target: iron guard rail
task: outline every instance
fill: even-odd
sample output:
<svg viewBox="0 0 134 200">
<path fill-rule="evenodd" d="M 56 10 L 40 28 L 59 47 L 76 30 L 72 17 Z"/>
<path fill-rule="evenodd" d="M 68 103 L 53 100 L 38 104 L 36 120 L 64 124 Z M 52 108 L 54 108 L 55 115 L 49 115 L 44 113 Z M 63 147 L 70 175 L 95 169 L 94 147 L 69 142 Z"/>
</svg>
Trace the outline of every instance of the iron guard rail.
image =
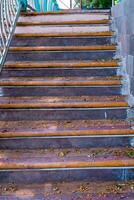
<svg viewBox="0 0 134 200">
<path fill-rule="evenodd" d="M 25 12 L 27 8 L 33 9 L 32 8 L 31 0 L 0 0 L 0 72 L 1 72 L 3 67 L 6 56 L 10 45 L 11 40 L 15 30 L 17 21 L 21 10 Z M 58 8 L 58 6 L 56 0 L 48 0 L 49 5 L 46 10 L 57 10 Z M 36 6 L 38 2 L 39 1 L 35 0 L 34 3 L 36 10 L 39 11 L 40 7 L 36 7 Z"/>
</svg>

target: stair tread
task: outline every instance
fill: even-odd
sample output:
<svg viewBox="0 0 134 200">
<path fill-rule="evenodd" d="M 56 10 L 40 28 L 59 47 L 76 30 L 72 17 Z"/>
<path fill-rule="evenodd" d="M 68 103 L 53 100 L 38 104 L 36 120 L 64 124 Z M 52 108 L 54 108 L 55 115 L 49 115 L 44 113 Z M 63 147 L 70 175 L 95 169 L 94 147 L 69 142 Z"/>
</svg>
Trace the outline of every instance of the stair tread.
<svg viewBox="0 0 134 200">
<path fill-rule="evenodd" d="M 67 67 L 69 68 L 74 67 L 78 68 L 91 67 L 117 67 L 119 65 L 119 61 L 117 60 L 79 60 L 69 60 L 61 61 L 55 60 L 57 61 L 51 61 L 35 62 L 24 62 L 26 61 L 20 62 L 13 62 L 9 61 L 5 63 L 5 67 L 8 68 L 37 68 L 45 68 L 50 67 L 52 68 L 57 67 Z"/>
<path fill-rule="evenodd" d="M 53 96 L 46 96 L 42 97 L 0 97 L 0 108 L 93 108 L 112 107 L 127 107 L 128 105 L 127 101 L 125 96 L 72 96 L 74 97 L 66 96 L 55 97 Z"/>
<path fill-rule="evenodd" d="M 23 47 L 11 47 L 10 46 L 9 51 L 16 51 L 14 52 L 21 51 L 75 51 L 80 50 L 78 51 L 87 50 L 92 50 L 90 51 L 95 50 L 116 50 L 116 45 L 112 44 L 110 45 L 97 45 L 81 46 L 39 46 Z"/>
<path fill-rule="evenodd" d="M 124 147 L 126 148 L 121 147 L 123 148 L 85 148 L 53 149 L 45 149 L 27 150 L 29 149 L 21 150 L 0 150 L 1 161 L 0 162 L 0 169 L 44 169 L 51 168 L 49 169 L 58 168 L 77 168 L 98 167 L 130 167 L 134 165 L 134 161 L 133 157 L 134 153 L 134 148 L 130 147 Z"/>
<path fill-rule="evenodd" d="M 72 200 L 75 194 L 75 199 L 79 198 L 80 194 L 81 195 L 81 199 L 88 200 L 93 197 L 95 193 L 97 199 L 93 198 L 95 200 L 102 198 L 105 200 L 116 199 L 121 199 L 121 197 L 123 197 L 130 200 L 129 197 L 131 197 L 131 200 L 134 194 L 133 185 L 133 181 L 105 181 L 97 182 L 93 181 L 91 182 L 85 181 L 81 181 L 65 182 L 61 181 L 59 182 L 54 182 L 56 183 L 51 182 L 42 184 L 38 184 L 34 183 L 30 184 L 16 184 L 12 182 L 10 183 L 1 184 L 1 186 L 0 197 L 2 194 L 5 198 L 7 196 L 11 197 L 12 195 L 13 200 L 18 200 L 18 196 L 20 200 L 28 197 L 32 200 L 39 197 L 40 196 L 45 198 L 47 195 L 47 198 L 55 200 L 62 198 L 71 199 L 72 197 Z"/>
<path fill-rule="evenodd" d="M 108 85 L 121 85 L 121 76 L 97 77 L 93 76 L 95 77 L 17 77 L 1 78 L 0 81 L 0 86 L 21 86 L 42 86 L 73 86 L 77 85 L 82 86 L 94 86 L 99 85 L 103 86 Z"/>
<path fill-rule="evenodd" d="M 62 34 L 81 34 L 90 33 L 94 33 L 99 32 L 97 33 L 104 32 L 110 32 L 110 29 L 108 25 L 103 25 L 99 26 L 97 25 L 87 26 L 81 25 L 65 27 L 66 26 L 53 26 L 37 25 L 31 25 L 27 26 L 21 26 L 23 27 L 18 26 L 16 27 L 15 34 L 28 34 L 26 33 L 39 34 L 37 33 L 42 34 L 58 34 L 60 36 Z"/>
<path fill-rule="evenodd" d="M 134 134 L 134 130 L 130 128 L 130 123 L 126 121 L 122 120 L 71 120 L 49 121 L 45 120 L 43 121 L 0 121 L 0 136 L 1 138 L 8 137 L 32 137 L 61 136 L 88 136 L 92 135 L 96 136 L 103 135 L 109 135 L 107 136 L 114 135 L 129 135 Z"/>
<path fill-rule="evenodd" d="M 41 16 L 40 13 L 34 16 L 35 15 L 31 15 L 34 14 L 33 12 L 30 16 L 30 14 L 26 14 L 25 16 L 23 15 L 20 16 L 18 22 L 31 22 L 35 21 L 48 22 L 57 22 L 74 21 L 89 21 L 93 20 L 91 21 L 98 20 L 108 20 L 109 18 L 109 14 L 101 13 L 100 14 L 98 13 L 94 14 L 94 13 L 66 13 L 66 15 L 45 15 L 45 18 L 42 14 Z"/>
</svg>

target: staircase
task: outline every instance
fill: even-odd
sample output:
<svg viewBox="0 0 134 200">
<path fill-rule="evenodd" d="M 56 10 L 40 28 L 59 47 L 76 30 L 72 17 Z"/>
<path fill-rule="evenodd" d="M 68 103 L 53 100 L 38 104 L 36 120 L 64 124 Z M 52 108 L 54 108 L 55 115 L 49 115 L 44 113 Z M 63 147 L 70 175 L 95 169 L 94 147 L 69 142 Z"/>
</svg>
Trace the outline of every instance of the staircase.
<svg viewBox="0 0 134 200">
<path fill-rule="evenodd" d="M 128 100 L 127 96 L 122 94 L 122 90 L 123 78 L 120 72 L 121 67 L 119 57 L 117 57 L 117 47 L 115 34 L 111 28 L 110 10 L 78 11 L 69 11 L 65 11 L 41 13 L 23 13 L 19 19 L 14 37 L 6 59 L 5 65 L 0 78 L 0 186 L 0 199 L 5 200 L 72 200 L 132 200 L 134 196 L 134 156 L 133 139 L 134 131 L 131 127 L 131 123 L 127 116 L 129 108 Z"/>
</svg>

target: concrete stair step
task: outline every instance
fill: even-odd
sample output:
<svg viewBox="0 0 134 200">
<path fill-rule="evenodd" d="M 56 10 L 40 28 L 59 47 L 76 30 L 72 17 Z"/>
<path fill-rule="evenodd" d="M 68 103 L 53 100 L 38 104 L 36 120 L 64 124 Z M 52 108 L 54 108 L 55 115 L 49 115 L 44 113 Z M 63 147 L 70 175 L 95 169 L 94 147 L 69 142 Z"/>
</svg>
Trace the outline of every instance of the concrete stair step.
<svg viewBox="0 0 134 200">
<path fill-rule="evenodd" d="M 121 78 L 120 76 L 116 76 L 110 77 L 111 76 L 107 77 L 69 77 L 17 77 L 1 78 L 0 81 L 0 86 L 117 86 L 121 85 Z"/>
<path fill-rule="evenodd" d="M 100 182 L 95 181 L 93 182 L 83 181 L 61 182 L 59 182 L 61 181 L 53 183 L 53 182 L 38 184 L 34 183 L 35 184 L 30 184 L 24 185 L 26 184 L 6 183 L 1 185 L 0 198 L 8 198 L 6 199 L 12 198 L 12 200 L 25 200 L 23 199 L 30 200 L 34 200 L 36 199 L 41 200 L 46 198 L 55 200 L 60 199 L 73 199 L 73 198 L 82 200 L 83 199 L 87 200 L 91 199 L 96 200 L 100 198 L 104 200 L 119 199 L 124 198 L 131 200 L 133 199 L 134 192 L 133 189 L 133 181 L 112 181 L 106 182 L 108 181 Z"/>
<path fill-rule="evenodd" d="M 63 36 L 61 37 L 66 36 L 112 36 L 114 32 L 110 31 L 110 27 L 107 25 L 102 25 L 100 26 L 96 25 L 88 26 L 78 25 L 73 27 L 57 26 L 47 26 L 43 25 L 37 26 L 38 25 L 32 26 L 33 25 L 29 26 L 22 26 L 24 27 L 17 26 L 15 31 L 15 35 L 18 36 Z"/>
<path fill-rule="evenodd" d="M 100 136 L 100 137 L 104 136 L 108 136 L 109 138 L 112 136 L 130 136 L 134 134 L 134 130 L 132 129 L 131 128 L 131 124 L 128 122 L 124 120 L 71 120 L 66 120 L 56 121 L 50 120 L 52 121 L 42 120 L 44 121 L 39 120 L 41 121 L 1 121 L 0 124 L 0 137 L 3 138 L 17 138 L 26 137 L 27 139 L 30 137 L 38 137 L 36 138 L 43 137 L 62 137 L 74 137 L 74 136 L 79 138 L 81 136 L 95 137 Z M 73 145 L 71 146 L 78 147 L 80 144 L 80 142 L 75 143 L 73 142 L 69 144 Z M 60 144 L 60 139 L 59 141 L 59 145 L 66 147 L 66 143 L 64 140 L 63 145 Z M 87 145 L 85 141 L 83 145 L 83 146 Z M 112 143 L 107 143 L 107 145 L 112 145 Z M 58 141 L 57 141 L 55 145 L 54 146 L 58 145 Z M 86 138 L 89 144 L 91 142 Z M 33 144 L 29 144 L 29 149 L 30 147 Z M 50 141 L 49 147 L 51 147 L 51 143 Z M 2 144 L 3 143 L 1 143 L 0 148 Z M 95 142 L 94 145 L 95 147 Z"/>
<path fill-rule="evenodd" d="M 0 169 L 16 170 L 17 169 L 23 170 L 28 169 L 67 169 L 72 168 L 76 169 L 83 168 L 114 168 L 114 167 L 118 168 L 133 167 L 134 163 L 133 155 L 134 153 L 134 149 L 131 147 L 127 147 L 125 148 L 89 148 L 91 149 L 80 148 L 74 149 L 76 148 L 62 149 L 53 149 L 25 150 L 0 150 L 0 154 L 2 159 L 0 162 Z"/>
<path fill-rule="evenodd" d="M 119 60 L 113 59 L 115 60 L 63 60 L 65 61 L 58 60 L 52 61 L 34 62 L 27 62 L 23 61 L 19 62 L 8 61 L 5 63 L 5 67 L 9 69 L 12 68 L 16 68 L 14 69 L 21 68 L 53 68 L 87 68 L 104 67 L 115 67 L 119 66 Z"/>
<path fill-rule="evenodd" d="M 86 22 L 90 21 L 109 20 L 109 14 L 103 13 L 91 13 L 87 12 L 75 13 L 67 13 L 63 15 L 57 14 L 60 12 L 58 12 L 52 15 L 48 14 L 49 13 L 44 13 L 44 15 L 40 13 L 29 13 L 24 15 L 24 14 L 19 17 L 19 21 L 17 22 L 44 22 L 49 23 L 54 22 L 52 23 L 63 22 L 69 22 L 67 21 L 74 22 L 81 22 L 85 21 Z"/>
<path fill-rule="evenodd" d="M 74 97 L 66 96 L 55 97 L 53 96 L 46 96 L 44 97 L 0 97 L 0 109 L 3 108 L 20 108 L 18 109 L 25 108 L 51 108 L 76 108 L 110 108 L 123 107 L 127 107 L 129 106 L 127 102 L 126 96 L 82 96 L 72 96 Z"/>
<path fill-rule="evenodd" d="M 64 15 L 45 15 L 45 18 L 44 16 L 39 14 L 39 15 L 32 16 L 28 15 L 22 15 L 19 19 L 18 23 L 16 24 L 19 26 L 39 25 L 71 25 L 86 24 L 90 25 L 95 24 L 108 24 L 110 23 L 110 19 L 109 14 L 101 13 L 81 13 L 67 13 Z"/>
</svg>

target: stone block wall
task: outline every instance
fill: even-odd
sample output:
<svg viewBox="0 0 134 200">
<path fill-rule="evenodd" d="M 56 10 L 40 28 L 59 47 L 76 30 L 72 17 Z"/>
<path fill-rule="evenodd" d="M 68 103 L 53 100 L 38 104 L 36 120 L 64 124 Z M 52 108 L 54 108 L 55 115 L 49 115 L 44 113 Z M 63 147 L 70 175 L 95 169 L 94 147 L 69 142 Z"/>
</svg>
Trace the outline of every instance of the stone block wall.
<svg viewBox="0 0 134 200">
<path fill-rule="evenodd" d="M 115 30 L 118 36 L 117 40 L 120 47 L 120 52 L 123 59 L 124 63 L 122 63 L 126 69 L 125 69 L 127 80 L 128 78 L 129 90 L 129 91 L 132 97 L 134 97 L 134 0 L 122 0 L 119 4 L 112 7 L 113 26 L 114 32 Z"/>
</svg>

